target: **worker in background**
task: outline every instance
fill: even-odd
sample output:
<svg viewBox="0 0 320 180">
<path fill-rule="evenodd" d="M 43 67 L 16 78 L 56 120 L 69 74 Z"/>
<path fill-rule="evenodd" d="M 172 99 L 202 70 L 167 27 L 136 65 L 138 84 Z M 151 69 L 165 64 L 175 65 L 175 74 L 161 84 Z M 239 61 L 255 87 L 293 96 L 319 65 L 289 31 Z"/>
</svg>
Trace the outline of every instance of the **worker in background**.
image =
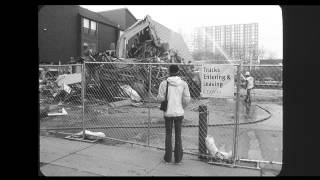
<svg viewBox="0 0 320 180">
<path fill-rule="evenodd" d="M 90 61 L 91 57 L 90 59 L 91 51 L 88 44 L 86 43 L 84 43 L 83 46 L 83 52 L 81 58 L 85 61 Z"/>
<path fill-rule="evenodd" d="M 165 54 L 167 61 L 167 62 L 171 62 L 171 59 L 170 50 L 167 50 L 165 53 Z"/>
<path fill-rule="evenodd" d="M 241 73 L 241 77 L 244 79 L 245 83 L 245 88 L 247 92 L 246 99 L 245 97 L 245 102 L 249 102 L 250 101 L 251 103 L 250 93 L 251 91 L 254 87 L 254 78 L 251 76 L 249 71 L 246 71 L 245 75 L 244 77 Z"/>
<path fill-rule="evenodd" d="M 81 57 L 85 62 L 89 62 L 96 61 L 93 57 L 93 51 L 92 46 L 90 47 L 88 43 L 84 43 L 83 46 L 83 52 Z M 88 80 L 91 81 L 91 80 L 98 81 L 99 77 L 98 78 L 97 71 L 95 69 L 98 64 L 86 64 L 85 71 L 86 69 L 86 73 L 88 76 Z"/>
<path fill-rule="evenodd" d="M 110 43 L 109 49 L 109 53 L 108 54 L 113 57 L 115 57 L 115 47 L 116 49 L 115 44 L 113 41 L 112 43 Z"/>
<path fill-rule="evenodd" d="M 172 154 L 172 129 L 174 123 L 175 133 L 175 140 L 174 153 L 175 163 L 180 163 L 182 159 L 183 155 L 182 143 L 181 132 L 182 122 L 184 118 L 184 109 L 190 101 L 190 94 L 188 84 L 178 76 L 179 71 L 179 67 L 176 65 L 171 65 L 169 68 L 169 77 L 165 80 L 161 82 L 159 88 L 159 92 L 157 98 L 158 101 L 164 101 L 166 96 L 168 101 L 166 111 L 164 111 L 165 126 L 166 130 L 165 147 L 165 151 L 164 160 L 166 163 L 171 162 Z"/>
</svg>

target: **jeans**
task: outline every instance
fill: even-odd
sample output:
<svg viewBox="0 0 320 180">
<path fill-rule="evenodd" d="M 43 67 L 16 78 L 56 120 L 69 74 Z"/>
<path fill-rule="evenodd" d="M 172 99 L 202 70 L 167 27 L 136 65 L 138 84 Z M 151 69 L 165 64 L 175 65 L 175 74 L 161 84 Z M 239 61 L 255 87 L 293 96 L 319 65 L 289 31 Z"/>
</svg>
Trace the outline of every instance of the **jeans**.
<svg viewBox="0 0 320 180">
<path fill-rule="evenodd" d="M 165 119 L 166 136 L 165 141 L 165 152 L 164 159 L 166 162 L 170 162 L 172 157 L 172 132 L 173 124 L 174 122 L 175 130 L 175 139 L 174 154 L 175 162 L 178 163 L 182 160 L 183 154 L 182 144 L 181 133 L 182 119 L 183 121 L 184 116 L 180 116 L 178 117 L 164 117 Z"/>
<path fill-rule="evenodd" d="M 250 95 L 251 89 L 247 89 L 247 94 L 245 100 L 247 102 L 251 102 L 251 98 Z"/>
</svg>

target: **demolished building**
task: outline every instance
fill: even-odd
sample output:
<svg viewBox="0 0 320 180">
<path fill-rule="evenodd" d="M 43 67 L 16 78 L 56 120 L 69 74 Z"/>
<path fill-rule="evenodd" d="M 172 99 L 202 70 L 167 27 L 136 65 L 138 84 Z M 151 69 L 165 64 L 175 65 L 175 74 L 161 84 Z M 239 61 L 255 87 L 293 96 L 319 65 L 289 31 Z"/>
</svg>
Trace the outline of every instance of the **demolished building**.
<svg viewBox="0 0 320 180">
<path fill-rule="evenodd" d="M 118 40 L 116 52 L 118 58 L 138 58 L 163 57 L 159 59 L 164 59 L 164 62 L 170 62 L 183 63 L 185 64 L 194 61 L 188 49 L 188 48 L 181 35 L 171 30 L 159 23 L 151 19 L 151 17 L 147 15 L 144 19 L 138 21 L 127 29 L 123 33 Z"/>
</svg>

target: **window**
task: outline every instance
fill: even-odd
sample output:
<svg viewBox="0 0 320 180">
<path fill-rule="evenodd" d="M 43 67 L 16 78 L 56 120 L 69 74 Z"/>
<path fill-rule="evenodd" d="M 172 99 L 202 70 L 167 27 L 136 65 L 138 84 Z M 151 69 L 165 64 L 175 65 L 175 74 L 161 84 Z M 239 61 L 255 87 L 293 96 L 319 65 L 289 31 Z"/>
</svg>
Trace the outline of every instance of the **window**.
<svg viewBox="0 0 320 180">
<path fill-rule="evenodd" d="M 83 18 L 83 27 L 85 28 L 89 28 L 89 20 L 85 18 Z"/>
<path fill-rule="evenodd" d="M 91 35 L 95 36 L 96 34 L 96 24 L 97 26 L 96 22 L 92 21 L 91 20 L 91 24 L 90 35 Z"/>
<path fill-rule="evenodd" d="M 96 22 L 92 21 L 91 22 L 91 30 L 96 30 Z"/>
<path fill-rule="evenodd" d="M 91 36 L 96 36 L 97 34 L 97 22 L 90 20 L 86 18 L 82 18 L 82 23 L 83 21 L 82 25 L 83 33 L 93 35 Z"/>
<path fill-rule="evenodd" d="M 90 23 L 88 19 L 84 18 L 83 17 L 83 22 L 82 27 L 83 25 L 83 32 L 87 34 L 89 33 L 89 23 Z"/>
<path fill-rule="evenodd" d="M 96 35 L 97 23 L 94 21 L 90 21 L 90 28 L 91 26 L 90 30 L 90 34 L 94 36 Z"/>
</svg>

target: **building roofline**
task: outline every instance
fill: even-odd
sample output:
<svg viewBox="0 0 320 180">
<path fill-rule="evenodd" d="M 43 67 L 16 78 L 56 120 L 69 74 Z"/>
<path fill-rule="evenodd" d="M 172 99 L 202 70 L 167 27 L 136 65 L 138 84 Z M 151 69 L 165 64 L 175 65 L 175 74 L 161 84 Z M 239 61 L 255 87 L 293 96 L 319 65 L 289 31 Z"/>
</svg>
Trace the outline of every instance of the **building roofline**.
<svg viewBox="0 0 320 180">
<path fill-rule="evenodd" d="M 79 5 L 78 4 L 79 11 L 79 15 L 86 18 L 91 19 L 98 22 L 103 24 L 110 25 L 110 26 L 118 28 L 118 26 L 110 20 L 107 18 L 103 16 L 97 12 L 94 12 L 82 7 Z M 92 16 L 88 16 L 84 13 L 80 11 L 86 11 L 95 15 L 100 18 L 96 18 Z"/>
<path fill-rule="evenodd" d="M 126 8 L 119 8 L 115 9 L 108 10 L 102 11 L 98 11 L 97 13 L 105 12 L 114 11 L 125 9 L 128 9 Z"/>
<path fill-rule="evenodd" d="M 137 18 L 131 13 L 129 9 L 125 7 L 126 8 L 111 9 L 113 10 L 100 11 L 96 13 L 110 12 L 113 11 L 126 10 L 137 22 Z"/>
<path fill-rule="evenodd" d="M 136 22 L 137 20 L 137 18 L 130 12 L 128 8 L 125 8 L 128 13 L 135 19 Z"/>
</svg>

